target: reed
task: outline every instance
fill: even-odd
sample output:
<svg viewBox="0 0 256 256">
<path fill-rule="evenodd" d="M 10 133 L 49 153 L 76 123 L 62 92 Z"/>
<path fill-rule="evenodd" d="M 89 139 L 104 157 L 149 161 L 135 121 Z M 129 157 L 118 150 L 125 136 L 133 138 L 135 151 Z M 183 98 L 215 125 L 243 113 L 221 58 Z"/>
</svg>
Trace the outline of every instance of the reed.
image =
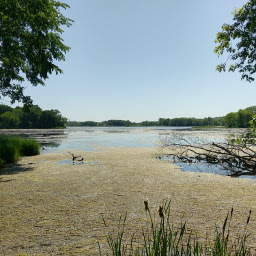
<svg viewBox="0 0 256 256">
<path fill-rule="evenodd" d="M 21 156 L 29 156 L 36 155 L 40 153 L 40 146 L 38 142 L 34 140 L 27 139 L 23 139 L 19 137 L 7 136 L 1 135 L 0 138 L 0 167 L 2 167 L 6 164 L 14 163 L 18 161 L 19 160 Z"/>
<path fill-rule="evenodd" d="M 227 215 L 221 228 L 215 228 L 214 239 L 209 240 L 208 236 L 203 240 L 198 238 L 197 233 L 191 232 L 187 229 L 187 223 L 182 221 L 181 218 L 180 226 L 175 228 L 173 224 L 170 221 L 170 202 L 164 201 L 158 209 L 159 219 L 153 218 L 149 207 L 148 200 L 144 201 L 145 206 L 145 210 L 149 218 L 149 222 L 150 224 L 146 231 L 142 230 L 142 237 L 139 243 L 136 241 L 137 246 L 134 246 L 134 235 L 131 236 L 130 242 L 124 239 L 126 216 L 124 218 L 120 217 L 117 235 L 112 233 L 108 235 L 107 242 L 110 249 L 110 253 L 105 255 L 122 256 L 126 255 L 133 256 L 178 256 L 182 255 L 187 256 L 200 256 L 204 255 L 219 256 L 227 256 L 231 255 L 238 256 L 247 256 L 252 255 L 249 247 L 247 247 L 246 242 L 248 235 L 246 230 L 250 220 L 251 215 L 251 211 L 250 211 L 243 231 L 236 240 L 231 240 L 230 237 L 231 233 L 230 226 L 233 214 L 233 207 Z M 107 227 L 106 222 L 103 217 L 104 226 Z M 100 243 L 99 246 L 100 251 Z"/>
<path fill-rule="evenodd" d="M 31 156 L 40 154 L 40 145 L 36 140 L 28 139 L 21 139 L 20 151 L 20 155 L 25 156 Z"/>
</svg>

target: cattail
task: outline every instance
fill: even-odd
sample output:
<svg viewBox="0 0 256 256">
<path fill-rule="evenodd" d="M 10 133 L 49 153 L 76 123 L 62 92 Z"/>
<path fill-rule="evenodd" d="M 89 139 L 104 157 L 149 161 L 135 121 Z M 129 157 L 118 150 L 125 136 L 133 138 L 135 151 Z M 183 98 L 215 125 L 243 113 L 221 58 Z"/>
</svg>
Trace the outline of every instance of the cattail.
<svg viewBox="0 0 256 256">
<path fill-rule="evenodd" d="M 148 199 L 146 198 L 145 202 L 144 200 L 145 210 L 146 212 L 149 211 L 148 203 Z"/>
<path fill-rule="evenodd" d="M 226 238 L 227 243 L 228 242 L 230 230 L 230 225 L 233 214 L 233 208 L 232 206 L 230 213 L 230 221 L 229 219 L 230 223 L 229 221 L 229 226 Z M 228 215 L 227 216 L 225 222 L 227 221 Z M 225 230 L 222 231 L 225 232 Z M 223 235 L 224 237 L 224 232 Z M 223 228 L 225 228 L 224 226 Z"/>
<path fill-rule="evenodd" d="M 164 207 L 160 206 L 159 205 L 158 210 L 160 218 L 164 218 L 163 208 Z"/>
<path fill-rule="evenodd" d="M 223 227 L 223 237 L 224 237 L 226 226 L 228 218 L 229 213 L 228 215 L 227 213 L 227 216 L 224 222 Z"/>
<path fill-rule="evenodd" d="M 249 214 L 247 221 L 247 226 L 248 224 L 249 223 L 251 214 L 251 210 L 250 209 Z"/>
</svg>

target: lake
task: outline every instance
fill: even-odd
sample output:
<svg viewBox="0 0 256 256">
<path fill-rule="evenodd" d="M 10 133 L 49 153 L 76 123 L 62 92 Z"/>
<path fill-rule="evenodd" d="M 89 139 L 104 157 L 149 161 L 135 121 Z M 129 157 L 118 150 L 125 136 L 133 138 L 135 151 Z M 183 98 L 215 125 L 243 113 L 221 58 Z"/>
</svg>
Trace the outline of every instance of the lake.
<svg viewBox="0 0 256 256">
<path fill-rule="evenodd" d="M 25 137 L 33 138 L 40 142 L 44 150 L 41 150 L 42 154 L 57 152 L 61 150 L 84 150 L 89 151 L 102 150 L 106 147 L 157 147 L 162 145 L 160 141 L 164 141 L 168 136 L 174 134 L 182 134 L 186 139 L 201 138 L 209 142 L 220 142 L 224 140 L 232 133 L 240 133 L 245 129 L 226 129 L 222 128 L 206 129 L 193 129 L 190 127 L 67 127 L 66 129 L 34 130 L 0 130 L 0 133 L 14 135 L 19 134 Z M 191 165 L 180 163 L 176 164 L 184 171 L 201 172 L 212 172 L 223 175 L 227 175 L 227 173 L 215 166 L 208 166 L 203 164 Z"/>
<path fill-rule="evenodd" d="M 102 147 L 156 147 L 161 145 L 161 141 L 164 141 L 169 135 L 176 134 L 181 134 L 187 139 L 200 138 L 210 142 L 221 142 L 232 133 L 241 133 L 242 129 L 227 129 L 223 128 L 203 129 L 196 129 L 189 127 L 68 127 L 65 129 L 0 129 L 0 134 L 15 135 L 36 139 L 45 149 L 42 153 L 50 153 L 62 150 L 74 149 L 90 151 L 95 150 L 102 149 Z"/>
<path fill-rule="evenodd" d="M 39 141 L 45 147 L 44 153 L 48 153 L 55 152 L 59 150 L 69 149 L 84 150 L 90 151 L 102 149 L 102 147 L 156 147 L 161 145 L 161 141 L 165 139 L 169 134 L 178 133 L 182 134 L 188 138 L 198 137 L 203 138 L 209 141 L 214 141 L 216 142 L 221 141 L 233 132 L 237 132 L 237 130 L 229 129 L 213 129 L 205 131 L 203 130 L 194 130 L 190 127 L 69 127 L 59 131 L 59 133 L 54 134 L 50 132 L 43 135 L 34 134 L 33 137 Z"/>
</svg>

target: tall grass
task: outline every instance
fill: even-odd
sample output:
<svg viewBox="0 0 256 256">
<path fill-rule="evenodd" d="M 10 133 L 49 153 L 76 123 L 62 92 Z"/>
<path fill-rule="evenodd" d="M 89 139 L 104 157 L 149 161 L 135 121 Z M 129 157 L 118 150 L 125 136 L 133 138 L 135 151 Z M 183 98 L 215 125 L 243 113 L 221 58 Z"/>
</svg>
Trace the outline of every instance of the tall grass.
<svg viewBox="0 0 256 256">
<path fill-rule="evenodd" d="M 15 137 L 9 136 L 0 135 L 0 167 L 2 167 L 6 164 L 14 163 L 18 161 L 19 160 L 21 156 L 29 156 L 36 155 L 40 153 L 40 146 L 38 142 L 34 140 L 27 139 L 23 139 L 19 137 Z"/>
<path fill-rule="evenodd" d="M 138 245 L 138 241 L 136 241 L 137 246 L 134 246 L 134 236 L 131 237 L 130 242 L 128 242 L 123 239 L 125 231 L 126 214 L 123 220 L 120 216 L 118 231 L 118 234 L 109 234 L 107 240 L 110 253 L 105 255 L 114 255 L 123 256 L 127 255 L 132 256 L 178 256 L 182 255 L 187 256 L 199 256 L 203 255 L 220 256 L 226 256 L 230 255 L 239 256 L 247 256 L 252 255 L 250 249 L 246 245 L 247 236 L 246 229 L 250 219 L 251 210 L 244 229 L 238 238 L 231 240 L 230 237 L 230 225 L 233 214 L 233 207 L 229 213 L 228 213 L 223 225 L 221 228 L 215 228 L 214 239 L 210 240 L 207 236 L 203 241 L 198 238 L 196 233 L 190 232 L 187 228 L 187 223 L 181 220 L 180 226 L 175 228 L 173 224 L 170 221 L 170 202 L 164 202 L 158 209 L 160 220 L 158 221 L 152 217 L 147 201 L 145 201 L 145 209 L 148 213 L 150 225 L 146 231 L 142 230 L 142 238 Z M 102 255 L 100 244 L 99 245 L 100 255 Z M 106 228 L 106 223 L 104 219 L 103 220 Z"/>
<path fill-rule="evenodd" d="M 30 139 L 21 139 L 20 152 L 21 156 L 31 156 L 40 154 L 40 146 L 38 142 L 34 140 Z"/>
</svg>

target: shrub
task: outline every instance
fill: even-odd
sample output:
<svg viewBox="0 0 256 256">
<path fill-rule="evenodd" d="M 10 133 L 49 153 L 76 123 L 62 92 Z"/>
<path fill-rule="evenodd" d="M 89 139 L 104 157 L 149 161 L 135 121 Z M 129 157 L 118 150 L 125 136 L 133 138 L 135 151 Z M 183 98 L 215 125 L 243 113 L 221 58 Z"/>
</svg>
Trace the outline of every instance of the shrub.
<svg viewBox="0 0 256 256">
<path fill-rule="evenodd" d="M 20 158 L 22 156 L 29 156 L 36 155 L 40 153 L 39 147 L 40 149 L 40 147 L 39 143 L 34 140 L 27 139 L 23 139 L 18 137 L 6 136 L 1 135 L 0 138 L 0 167 L 4 167 L 4 164 L 8 164 L 17 162 Z"/>
<path fill-rule="evenodd" d="M 29 156 L 38 155 L 40 152 L 40 146 L 38 142 L 34 140 L 28 139 L 23 139 L 25 140 L 21 140 L 20 155 L 25 156 Z"/>
<path fill-rule="evenodd" d="M 17 161 L 18 161 L 20 155 L 19 151 L 20 147 L 20 139 L 19 139 L 16 137 L 0 136 L 0 159 L 1 159 L 3 163 L 13 163 Z"/>
<path fill-rule="evenodd" d="M 0 161 L 0 168 L 4 167 L 4 162 L 1 158 Z"/>
</svg>

